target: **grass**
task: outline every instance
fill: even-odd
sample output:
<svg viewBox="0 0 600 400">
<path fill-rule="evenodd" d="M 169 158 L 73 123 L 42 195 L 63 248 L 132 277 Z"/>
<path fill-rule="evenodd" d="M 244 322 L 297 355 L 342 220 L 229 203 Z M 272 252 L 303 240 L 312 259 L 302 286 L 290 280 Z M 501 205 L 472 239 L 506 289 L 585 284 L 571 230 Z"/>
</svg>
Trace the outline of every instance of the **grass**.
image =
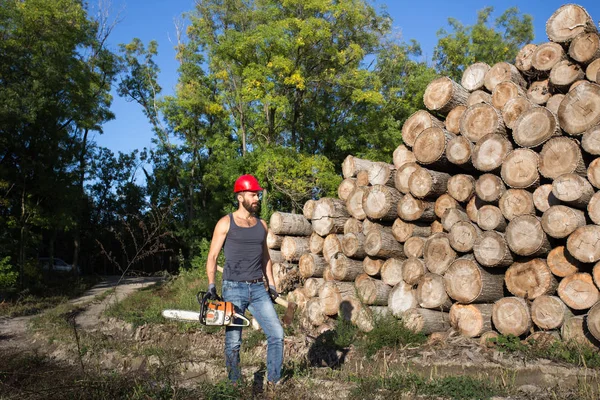
<svg viewBox="0 0 600 400">
<path fill-rule="evenodd" d="M 383 348 L 396 348 L 400 346 L 415 345 L 419 345 L 426 342 L 427 336 L 420 333 L 415 333 L 406 327 L 403 322 L 390 315 L 386 316 L 379 316 L 375 318 L 374 324 L 374 329 L 365 334 L 358 347 L 363 350 L 368 357 L 372 356 L 378 351 Z"/>
</svg>

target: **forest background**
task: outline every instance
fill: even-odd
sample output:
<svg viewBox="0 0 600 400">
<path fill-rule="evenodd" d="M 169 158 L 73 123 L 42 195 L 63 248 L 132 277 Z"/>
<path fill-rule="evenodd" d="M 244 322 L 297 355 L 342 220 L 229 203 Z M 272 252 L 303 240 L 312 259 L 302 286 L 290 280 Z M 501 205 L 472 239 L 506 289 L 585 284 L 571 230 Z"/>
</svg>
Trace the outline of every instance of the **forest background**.
<svg viewBox="0 0 600 400">
<path fill-rule="evenodd" d="M 475 24 L 465 25 L 452 17 L 437 33 L 438 40 L 431 57 L 424 57 L 419 42 L 398 36 L 389 13 L 364 0 L 201 0 L 175 25 L 172 40 L 178 65 L 177 84 L 164 94 L 159 82 L 158 43 L 134 38 L 113 50 L 107 43 L 118 21 L 109 8 L 73 0 L 2 1 L 0 5 L 0 241 L 0 286 L 18 288 L 37 285 L 45 278 L 38 257 L 59 257 L 80 267 L 83 274 L 112 274 L 135 270 L 148 273 L 203 266 L 212 230 L 218 218 L 234 209 L 233 183 L 240 174 L 254 173 L 264 187 L 260 215 L 267 220 L 274 211 L 300 212 L 305 200 L 334 195 L 341 180 L 341 161 L 348 155 L 390 162 L 393 150 L 402 142 L 401 125 L 414 111 L 423 108 L 422 96 L 428 82 L 443 74 L 459 82 L 464 68 L 475 62 L 513 61 L 521 46 L 534 41 L 533 18 L 513 7 L 498 11 L 488 7 L 470 11 L 476 16 Z M 113 94 L 137 105 L 152 129 L 152 146 L 117 153 L 94 140 L 114 117 Z"/>
</svg>

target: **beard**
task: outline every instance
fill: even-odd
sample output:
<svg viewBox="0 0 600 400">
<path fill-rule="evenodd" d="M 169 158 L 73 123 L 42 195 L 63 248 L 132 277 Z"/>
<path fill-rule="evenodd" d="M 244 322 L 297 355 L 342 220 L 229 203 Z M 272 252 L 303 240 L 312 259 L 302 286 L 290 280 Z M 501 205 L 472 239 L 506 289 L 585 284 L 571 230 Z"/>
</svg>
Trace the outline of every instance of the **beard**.
<svg viewBox="0 0 600 400">
<path fill-rule="evenodd" d="M 248 212 L 252 214 L 256 214 L 258 212 L 259 208 L 259 204 L 258 202 L 254 203 L 244 200 L 242 203 L 242 205 Z"/>
</svg>

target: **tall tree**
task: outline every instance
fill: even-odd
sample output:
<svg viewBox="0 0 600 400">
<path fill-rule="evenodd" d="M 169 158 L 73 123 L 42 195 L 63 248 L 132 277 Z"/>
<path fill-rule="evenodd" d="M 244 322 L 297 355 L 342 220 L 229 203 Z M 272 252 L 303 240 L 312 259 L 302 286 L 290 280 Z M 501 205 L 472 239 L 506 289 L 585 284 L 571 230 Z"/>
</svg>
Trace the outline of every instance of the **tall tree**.
<svg viewBox="0 0 600 400">
<path fill-rule="evenodd" d="M 527 14 L 520 14 L 518 8 L 514 7 L 508 9 L 490 24 L 491 15 L 494 10 L 493 7 L 486 7 L 478 12 L 477 21 L 474 25 L 466 26 L 454 18 L 449 18 L 450 31 L 443 29 L 438 30 L 438 44 L 434 50 L 433 59 L 438 72 L 459 81 L 465 68 L 476 62 L 485 62 L 491 65 L 503 61 L 513 62 L 520 48 L 534 39 L 532 17 Z"/>
</svg>

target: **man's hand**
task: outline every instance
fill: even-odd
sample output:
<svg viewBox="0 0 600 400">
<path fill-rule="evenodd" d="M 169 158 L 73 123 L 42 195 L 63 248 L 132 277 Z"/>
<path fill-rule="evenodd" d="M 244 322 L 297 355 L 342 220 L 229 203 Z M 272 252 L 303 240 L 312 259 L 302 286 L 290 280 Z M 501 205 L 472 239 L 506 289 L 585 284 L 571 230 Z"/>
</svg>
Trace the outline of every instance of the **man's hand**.
<svg viewBox="0 0 600 400">
<path fill-rule="evenodd" d="M 215 284 L 209 284 L 207 294 L 209 300 L 217 300 L 219 297 L 217 293 L 216 287 Z"/>
<path fill-rule="evenodd" d="M 276 298 L 280 296 L 279 295 L 274 285 L 269 285 L 269 294 L 273 302 L 275 302 Z"/>
</svg>

